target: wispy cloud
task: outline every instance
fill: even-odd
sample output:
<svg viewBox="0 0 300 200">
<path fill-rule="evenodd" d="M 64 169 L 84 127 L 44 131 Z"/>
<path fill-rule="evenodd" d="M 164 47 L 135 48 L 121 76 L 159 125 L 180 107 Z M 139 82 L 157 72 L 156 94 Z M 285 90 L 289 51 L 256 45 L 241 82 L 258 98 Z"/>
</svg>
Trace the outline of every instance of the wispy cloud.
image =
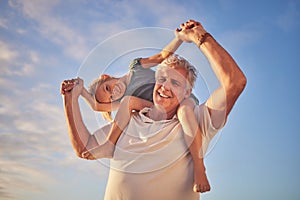
<svg viewBox="0 0 300 200">
<path fill-rule="evenodd" d="M 99 175 L 99 171 L 97 171 L 98 165 L 82 164 L 75 155 L 71 147 L 68 137 L 62 106 L 57 100 L 58 97 L 47 91 L 52 91 L 54 86 L 46 84 L 40 84 L 28 89 L 21 89 L 19 83 L 14 83 L 14 89 L 10 91 L 1 87 L 0 122 L 0 164 L 1 168 L 0 173 L 0 198 L 16 198 L 24 192 L 29 193 L 40 193 L 45 192 L 49 184 L 58 184 L 59 178 L 53 178 L 55 172 L 48 169 L 59 169 L 68 168 L 86 173 L 94 173 Z M 3 78 L 0 80 L 7 82 Z"/>
<path fill-rule="evenodd" d="M 59 107 L 47 103 L 40 105 L 33 109 L 32 98 L 37 101 L 48 102 L 42 97 L 50 97 L 35 89 L 29 90 L 21 90 L 19 83 L 14 82 L 14 88 L 9 87 L 6 89 L 1 87 L 1 93 L 0 116 L 1 120 L 0 127 L 1 132 L 0 137 L 0 144 L 1 148 L 0 155 L 1 158 L 0 163 L 1 167 L 0 176 L 0 184 L 4 197 L 13 197 L 23 190 L 34 191 L 32 192 L 43 190 L 42 182 L 46 180 L 51 182 L 52 178 L 41 166 L 50 165 L 54 160 L 53 153 L 63 149 L 66 150 L 66 142 L 59 142 L 59 138 L 64 130 L 63 123 L 59 123 L 54 119 L 59 116 Z M 2 82 L 8 83 L 11 82 L 1 78 Z M 43 98 L 38 98 L 40 96 Z"/>
<path fill-rule="evenodd" d="M 95 46 L 97 42 L 101 42 L 111 35 L 115 34 L 128 29 L 146 26 L 168 27 L 167 28 L 175 29 L 182 22 L 186 20 L 191 16 L 185 16 L 187 12 L 186 7 L 171 1 L 161 1 L 157 0 L 153 1 L 120 1 L 116 2 L 112 1 L 90 2 L 80 1 L 70 3 L 67 1 L 50 1 L 44 0 L 40 1 L 18 0 L 9 0 L 10 7 L 20 12 L 28 20 L 34 23 L 35 30 L 48 40 L 61 47 L 66 55 L 77 60 L 82 61 L 91 49 Z M 59 7 L 71 7 L 66 13 L 60 12 Z M 89 6 L 88 10 L 83 12 L 83 8 Z M 192 7 L 189 12 L 193 16 Z M 3 21 L 2 25 L 6 25 L 6 21 Z M 72 19 L 76 17 L 77 23 Z M 168 12 L 164 9 L 168 7 Z"/>
<path fill-rule="evenodd" d="M 0 27 L 6 29 L 8 28 L 8 20 L 3 18 L 0 18 Z"/>
<path fill-rule="evenodd" d="M 71 147 L 67 133 L 61 98 L 58 93 L 58 86 L 54 80 L 67 69 L 50 66 L 49 61 L 54 57 L 64 58 L 68 60 L 80 62 L 87 56 L 89 51 L 97 44 L 110 36 L 125 30 L 147 26 L 153 26 L 174 29 L 189 16 L 185 16 L 187 8 L 170 1 L 122 1 L 114 2 L 109 0 L 92 2 L 93 6 L 90 5 L 90 1 L 62 1 L 56 0 L 52 1 L 44 0 L 8 0 L 9 8 L 15 13 L 9 17 L 0 19 L 0 25 L 9 35 L 0 40 L 0 96 L 1 100 L 0 105 L 0 198 L 13 199 L 25 191 L 29 192 L 44 192 L 49 183 L 58 183 L 53 177 L 54 172 L 48 169 L 71 168 L 78 172 L 101 174 L 102 168 L 98 165 L 92 165 L 88 162 L 82 162 L 77 159 Z M 122 41 L 110 47 L 117 49 L 120 45 L 124 46 L 133 42 L 136 38 L 126 41 Z M 161 47 L 169 41 L 165 41 L 156 45 L 157 48 Z M 148 43 L 152 45 L 158 40 L 154 37 L 153 42 L 149 39 Z M 48 49 L 42 45 L 47 44 L 55 44 Z M 59 66 L 63 62 L 56 59 L 54 63 Z M 24 42 L 21 37 L 29 39 L 28 43 Z M 49 76 L 54 70 L 56 74 L 53 76 Z M 70 6 L 70 10 L 61 9 Z M 17 25 L 11 22 L 20 22 Z M 18 40 L 14 41 L 15 36 Z M 81 9 L 86 7 L 90 9 Z M 60 55 L 62 51 L 64 55 Z"/>
<path fill-rule="evenodd" d="M 1 167 L 0 186 L 2 189 L 3 195 L 0 194 L 0 197 L 6 199 L 14 199 L 18 197 L 22 191 L 41 192 L 45 189 L 41 184 L 45 179 L 49 182 L 54 182 L 53 178 L 43 171 L 35 166 L 30 165 L 25 161 L 21 162 L 18 160 L 16 161 L 11 159 L 7 160 L 2 159 L 0 162 Z"/>
<path fill-rule="evenodd" d="M 10 61 L 14 59 L 18 56 L 18 52 L 12 49 L 9 45 L 2 41 L 0 41 L 0 60 L 3 61 Z"/>
<path fill-rule="evenodd" d="M 76 30 L 71 27 L 66 23 L 64 23 L 63 16 L 57 15 L 55 14 L 55 10 L 56 6 L 60 3 L 58 0 L 54 1 L 50 1 L 42 0 L 44 1 L 14 0 L 10 0 L 9 5 L 13 8 L 19 10 L 24 16 L 30 20 L 34 21 L 37 25 L 36 29 L 42 36 L 63 48 L 65 53 L 72 58 L 79 60 L 82 60 L 88 52 L 88 47 L 87 49 L 85 38 L 80 35 Z"/>
<path fill-rule="evenodd" d="M 38 63 L 39 61 L 39 57 L 37 53 L 33 51 L 26 51 L 21 53 L 22 49 L 18 48 L 12 44 L 5 42 L 0 40 L 0 59 L 1 67 L 0 71 L 2 76 L 4 75 L 11 76 L 30 76 L 34 74 L 34 65 Z"/>
</svg>

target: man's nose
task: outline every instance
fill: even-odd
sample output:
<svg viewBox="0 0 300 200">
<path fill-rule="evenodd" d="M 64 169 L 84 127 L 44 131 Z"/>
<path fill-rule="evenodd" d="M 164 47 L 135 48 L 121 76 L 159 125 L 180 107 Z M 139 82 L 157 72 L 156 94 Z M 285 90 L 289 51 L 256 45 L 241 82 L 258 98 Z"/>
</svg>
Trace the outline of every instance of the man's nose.
<svg viewBox="0 0 300 200">
<path fill-rule="evenodd" d="M 162 88 L 165 90 L 170 90 L 170 82 L 169 81 L 165 81 L 164 83 L 163 81 Z"/>
</svg>

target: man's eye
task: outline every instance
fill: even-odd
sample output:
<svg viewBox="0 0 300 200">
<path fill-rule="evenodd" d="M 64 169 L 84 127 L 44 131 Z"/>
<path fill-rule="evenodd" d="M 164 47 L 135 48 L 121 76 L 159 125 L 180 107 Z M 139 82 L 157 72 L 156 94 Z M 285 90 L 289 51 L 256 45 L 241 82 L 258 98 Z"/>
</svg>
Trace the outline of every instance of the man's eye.
<svg viewBox="0 0 300 200">
<path fill-rule="evenodd" d="M 158 78 L 158 82 L 161 83 L 165 81 L 165 78 Z"/>
<path fill-rule="evenodd" d="M 106 85 L 105 90 L 109 92 L 110 91 L 110 87 L 108 85 L 107 87 Z"/>
<path fill-rule="evenodd" d="M 180 83 L 176 81 L 172 81 L 172 84 L 175 86 L 180 86 Z"/>
</svg>

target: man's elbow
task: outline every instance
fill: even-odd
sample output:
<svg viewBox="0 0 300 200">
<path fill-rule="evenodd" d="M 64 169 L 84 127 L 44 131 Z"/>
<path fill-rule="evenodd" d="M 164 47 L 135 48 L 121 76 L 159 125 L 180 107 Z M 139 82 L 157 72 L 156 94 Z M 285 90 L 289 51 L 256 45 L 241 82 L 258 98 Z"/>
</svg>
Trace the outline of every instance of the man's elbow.
<svg viewBox="0 0 300 200">
<path fill-rule="evenodd" d="M 83 154 L 87 151 L 76 151 L 75 154 L 76 152 L 76 156 L 82 159 L 87 160 L 95 160 L 97 159 L 92 156 L 86 156 Z"/>
<path fill-rule="evenodd" d="M 235 73 L 237 74 L 231 78 L 229 85 L 231 85 L 230 88 L 235 88 L 236 92 L 240 94 L 245 88 L 247 83 L 247 79 L 245 75 L 240 71 L 239 73 Z"/>
<path fill-rule="evenodd" d="M 241 83 L 240 82 L 242 90 L 244 90 L 245 86 L 246 88 L 247 83 L 247 79 L 245 75 L 243 74 L 240 81 Z"/>
<path fill-rule="evenodd" d="M 246 86 L 247 82 L 247 81 L 246 77 L 242 74 L 242 75 L 238 77 L 234 77 L 236 78 L 229 81 L 228 80 L 228 84 L 227 87 L 224 88 L 228 88 L 227 89 L 231 95 L 232 96 L 237 96 L 237 97 L 242 93 Z"/>
<path fill-rule="evenodd" d="M 84 158 L 83 155 L 83 151 L 75 151 L 76 156 L 80 158 Z"/>
<path fill-rule="evenodd" d="M 74 147 L 73 150 L 74 148 L 75 155 L 79 158 L 84 159 L 88 159 L 84 157 L 84 153 L 88 150 L 86 148 Z"/>
<path fill-rule="evenodd" d="M 244 90 L 247 84 L 247 79 L 244 74 L 239 78 L 239 80 L 237 82 L 237 86 L 235 86 L 239 89 L 240 93 Z"/>
</svg>

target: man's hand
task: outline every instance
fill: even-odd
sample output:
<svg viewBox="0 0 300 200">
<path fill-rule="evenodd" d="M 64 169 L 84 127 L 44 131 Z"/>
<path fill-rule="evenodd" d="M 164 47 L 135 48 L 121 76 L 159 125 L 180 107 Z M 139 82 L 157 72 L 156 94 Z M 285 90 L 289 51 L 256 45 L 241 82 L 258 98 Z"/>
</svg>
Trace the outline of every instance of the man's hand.
<svg viewBox="0 0 300 200">
<path fill-rule="evenodd" d="M 79 97 L 83 89 L 83 80 L 79 78 L 75 78 L 77 79 L 65 80 L 61 83 L 61 86 L 60 91 L 62 95 L 71 95 L 75 97 Z"/>
<path fill-rule="evenodd" d="M 201 24 L 202 23 L 192 20 L 190 20 L 180 25 L 180 29 L 177 28 L 175 32 L 176 37 L 180 39 L 185 42 L 189 42 L 187 43 L 193 42 L 197 44 L 199 39 L 206 31 Z"/>
</svg>

